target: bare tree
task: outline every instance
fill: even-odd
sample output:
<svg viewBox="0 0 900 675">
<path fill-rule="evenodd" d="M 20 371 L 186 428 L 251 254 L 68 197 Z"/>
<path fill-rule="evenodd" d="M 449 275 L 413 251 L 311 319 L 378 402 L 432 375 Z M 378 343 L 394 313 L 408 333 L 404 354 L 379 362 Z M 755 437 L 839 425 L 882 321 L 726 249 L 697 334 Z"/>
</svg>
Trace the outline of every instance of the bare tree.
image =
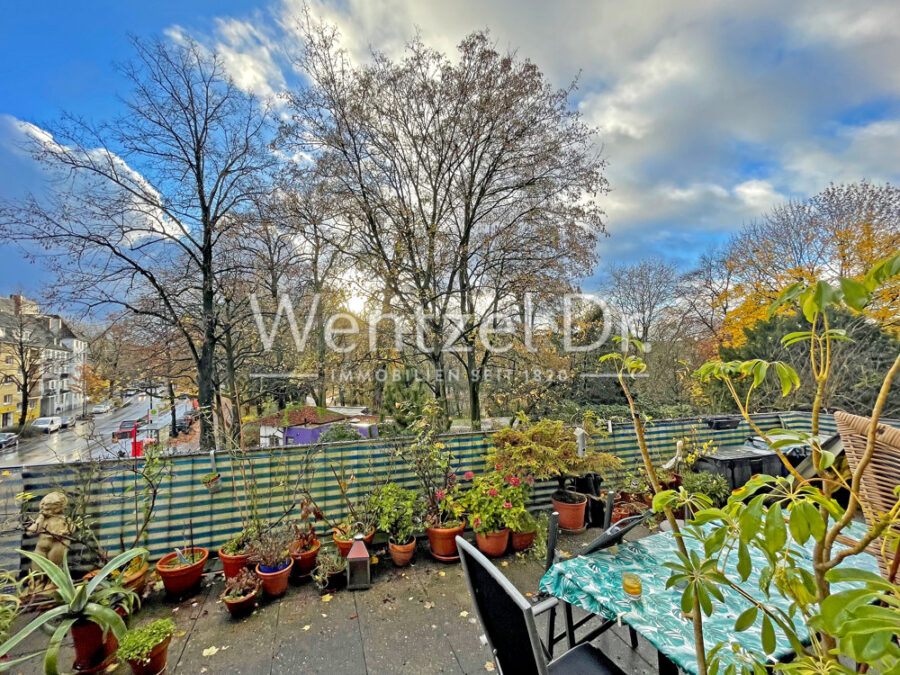
<svg viewBox="0 0 900 675">
<path fill-rule="evenodd" d="M 485 349 L 476 357 L 474 336 L 485 317 L 496 317 L 495 309 L 514 316 L 521 311 L 511 306 L 528 279 L 540 286 L 542 270 L 573 277 L 591 265 L 596 236 L 603 232 L 602 213 L 596 198 L 607 189 L 594 133 L 569 106 L 570 89 L 553 90 L 535 65 L 510 53 L 498 53 L 485 33 L 474 33 L 461 42 L 455 62 L 414 38 L 401 61 L 375 52 L 369 65 L 354 66 L 340 48 L 335 29 L 313 23 L 307 14 L 300 20 L 306 47 L 297 64 L 309 76 L 311 87 L 287 96 L 293 119 L 282 127 L 280 137 L 288 150 L 312 152 L 343 210 L 341 216 L 348 233 L 348 251 L 365 274 L 379 280 L 392 310 L 406 317 L 420 317 L 427 335 L 410 343 L 430 364 L 433 392 L 447 408 L 446 347 L 457 347 L 468 377 L 472 423 L 478 425 L 480 374 L 492 350 Z"/>
<path fill-rule="evenodd" d="M 658 258 L 647 258 L 633 264 L 612 264 L 607 268 L 604 289 L 612 305 L 628 320 L 633 323 L 633 332 L 642 341 L 648 340 L 656 323 L 661 320 L 664 310 L 673 306 L 677 300 L 678 279 L 677 268 L 672 264 Z"/>
<path fill-rule="evenodd" d="M 137 315 L 154 317 L 180 332 L 196 368 L 201 418 L 201 448 L 213 448 L 214 356 L 218 337 L 216 303 L 217 248 L 223 235 L 235 224 L 232 215 L 262 193 L 264 174 L 274 161 L 266 146 L 266 113 L 254 98 L 239 90 L 225 73 L 220 57 L 192 42 L 133 41 L 137 59 L 121 69 L 133 88 L 123 115 L 106 124 L 97 125 L 66 115 L 51 138 L 35 138 L 31 147 L 36 157 L 58 181 L 53 195 L 43 200 L 33 196 L 1 209 L 0 224 L 9 237 L 39 243 L 49 250 L 49 260 L 59 279 L 57 300 L 82 305 L 88 310 L 120 306 Z"/>
<path fill-rule="evenodd" d="M 30 399 L 40 394 L 40 384 L 45 373 L 49 372 L 51 365 L 45 357 L 45 349 L 48 345 L 47 340 L 53 338 L 43 327 L 39 314 L 25 306 L 22 296 L 13 296 L 14 307 L 11 313 L 0 313 L 0 343 L 4 344 L 0 351 L 7 360 L 7 365 L 12 367 L 6 372 L 18 390 L 21 402 L 18 423 L 20 429 L 26 425 Z"/>
</svg>

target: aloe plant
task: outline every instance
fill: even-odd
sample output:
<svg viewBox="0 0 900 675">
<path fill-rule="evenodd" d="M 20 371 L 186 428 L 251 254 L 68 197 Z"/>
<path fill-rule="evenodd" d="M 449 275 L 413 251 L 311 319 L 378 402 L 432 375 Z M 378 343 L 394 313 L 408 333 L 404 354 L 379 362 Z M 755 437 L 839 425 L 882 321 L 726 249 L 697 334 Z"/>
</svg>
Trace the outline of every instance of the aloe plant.
<svg viewBox="0 0 900 675">
<path fill-rule="evenodd" d="M 50 640 L 44 652 L 44 672 L 48 675 L 58 675 L 58 654 L 62 641 L 72 626 L 79 620 L 91 621 L 102 628 L 104 635 L 111 630 L 118 640 L 124 636 L 126 628 L 123 618 L 111 607 L 113 603 L 124 606 L 130 613 L 139 601 L 137 594 L 110 578 L 113 572 L 128 565 L 135 557 L 149 555 L 145 548 L 135 548 L 120 554 L 111 560 L 90 581 L 74 582 L 69 571 L 65 553 L 60 566 L 43 556 L 22 550 L 16 551 L 32 561 L 55 587 L 55 598 L 60 604 L 37 617 L 0 646 L 0 658 L 6 655 L 30 635 L 39 629 L 52 630 Z M 7 671 L 14 666 L 40 655 L 41 650 L 0 663 L 0 671 Z"/>
</svg>

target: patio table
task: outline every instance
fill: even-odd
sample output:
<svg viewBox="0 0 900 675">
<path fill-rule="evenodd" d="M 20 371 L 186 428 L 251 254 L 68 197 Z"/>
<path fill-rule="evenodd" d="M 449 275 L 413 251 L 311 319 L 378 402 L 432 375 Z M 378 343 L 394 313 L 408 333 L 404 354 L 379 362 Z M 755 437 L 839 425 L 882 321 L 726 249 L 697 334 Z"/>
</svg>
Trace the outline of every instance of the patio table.
<svg viewBox="0 0 900 675">
<path fill-rule="evenodd" d="M 692 622 L 682 616 L 680 605 L 681 590 L 664 588 L 671 571 L 662 563 L 677 561 L 677 544 L 672 534 L 668 532 L 649 536 L 608 549 L 559 562 L 552 566 L 541 579 L 540 590 L 582 609 L 610 620 L 622 619 L 640 633 L 658 650 L 660 673 L 675 673 L 678 667 L 690 674 L 697 674 Z M 712 617 L 704 617 L 704 633 L 707 650 L 719 642 L 736 643 L 755 652 L 761 652 L 761 620 L 742 633 L 733 631 L 736 617 L 749 606 L 744 598 L 731 589 L 722 589 L 725 603 L 713 601 L 716 606 Z M 762 596 L 759 586 L 759 572 L 766 564 L 764 556 L 751 547 L 752 573 L 740 586 L 753 596 Z M 636 573 L 642 580 L 642 597 L 637 600 L 629 599 L 622 587 L 623 572 Z M 878 573 L 878 564 L 873 556 L 864 553 L 849 559 L 848 565 Z M 791 654 L 791 646 L 776 628 L 777 647 L 772 656 L 774 660 Z M 812 570 L 811 541 L 806 549 L 794 543 L 794 547 Z M 774 590 L 770 598 L 763 601 L 787 610 L 789 604 Z M 728 560 L 727 569 L 730 578 L 739 579 L 735 560 Z M 685 537 L 687 547 L 703 552 L 698 541 Z M 855 522 L 850 529 L 850 535 L 860 535 L 865 527 Z M 797 633 L 804 641 L 809 638 L 802 627 Z M 848 585 L 836 584 L 838 590 Z"/>
</svg>

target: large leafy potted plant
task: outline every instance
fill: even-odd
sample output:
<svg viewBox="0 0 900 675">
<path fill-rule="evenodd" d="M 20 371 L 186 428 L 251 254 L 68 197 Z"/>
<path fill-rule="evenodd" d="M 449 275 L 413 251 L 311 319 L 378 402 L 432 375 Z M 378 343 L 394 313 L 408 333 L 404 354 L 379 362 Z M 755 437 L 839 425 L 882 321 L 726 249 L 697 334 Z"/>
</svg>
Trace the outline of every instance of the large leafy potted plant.
<svg viewBox="0 0 900 675">
<path fill-rule="evenodd" d="M 120 660 L 128 663 L 134 675 L 159 675 L 165 671 L 167 664 L 167 652 L 172 637 L 176 629 L 175 623 L 169 618 L 161 618 L 140 627 L 128 630 L 119 644 L 117 655 Z"/>
<path fill-rule="evenodd" d="M 21 550 L 16 551 L 31 560 L 54 587 L 54 598 L 59 604 L 40 615 L 0 645 L 0 658 L 8 656 L 14 648 L 39 629 L 51 629 L 50 638 L 45 650 L 27 654 L 4 662 L 2 668 L 7 669 L 44 653 L 44 672 L 50 675 L 58 674 L 58 655 L 61 644 L 67 633 L 71 632 L 75 651 L 75 669 L 80 672 L 98 672 L 104 669 L 113 661 L 118 643 L 124 636 L 126 629 L 123 617 L 132 611 L 139 600 L 135 593 L 113 580 L 112 573 L 128 565 L 134 558 L 148 555 L 147 549 L 139 548 L 127 551 L 113 558 L 91 579 L 75 583 L 68 569 L 66 554 L 59 566 L 41 555 Z"/>
<path fill-rule="evenodd" d="M 286 592 L 293 562 L 290 552 L 290 548 L 294 537 L 293 532 L 287 527 L 272 528 L 258 537 L 251 543 L 248 554 L 250 562 L 256 564 L 256 572 L 260 579 L 265 593 L 272 597 L 280 597 Z"/>
<path fill-rule="evenodd" d="M 558 487 L 551 497 L 554 509 L 559 512 L 559 524 L 562 529 L 577 530 L 583 526 L 587 498 L 583 495 L 566 489 L 566 480 L 570 477 L 590 472 L 605 474 L 619 467 L 620 461 L 607 453 L 587 451 L 580 456 L 574 429 L 565 426 L 562 421 L 545 419 L 533 424 L 522 412 L 517 415 L 518 427 L 501 429 L 492 438 L 493 448 L 488 461 L 505 475 L 513 475 L 531 484 L 536 480 L 557 480 Z M 595 431 L 592 418 L 586 415 L 583 427 L 588 434 Z"/>
<path fill-rule="evenodd" d="M 495 557 L 502 555 L 507 548 L 511 526 L 516 524 L 524 511 L 527 498 L 527 491 L 516 476 L 505 476 L 495 471 L 473 479 L 470 487 L 462 493 L 460 501 L 468 516 L 472 527 L 476 535 L 476 542 L 480 550 L 487 555 Z"/>
<path fill-rule="evenodd" d="M 375 520 L 377 528 L 388 535 L 389 551 L 395 565 L 401 567 L 409 564 L 413 556 L 416 544 L 415 533 L 421 525 L 422 502 L 418 494 L 413 490 L 405 489 L 394 483 L 389 483 L 376 489 L 372 494 L 369 501 L 369 508 Z"/>
</svg>

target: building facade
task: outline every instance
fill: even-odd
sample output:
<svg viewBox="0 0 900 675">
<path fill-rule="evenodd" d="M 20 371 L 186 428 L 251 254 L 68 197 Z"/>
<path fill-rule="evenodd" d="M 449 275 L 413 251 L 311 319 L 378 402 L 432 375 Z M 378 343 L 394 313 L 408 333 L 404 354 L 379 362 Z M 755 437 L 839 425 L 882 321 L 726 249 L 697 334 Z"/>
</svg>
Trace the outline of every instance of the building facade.
<svg viewBox="0 0 900 675">
<path fill-rule="evenodd" d="M 7 427 L 18 423 L 23 405 L 27 407 L 27 422 L 39 416 L 77 414 L 83 412 L 84 400 L 80 381 L 86 364 L 87 343 L 81 336 L 77 335 L 63 318 L 57 315 L 42 314 L 37 303 L 20 295 L 12 295 L 8 298 L 0 298 L 0 427 Z M 21 390 L 23 381 L 30 385 L 27 400 L 23 402 Z"/>
</svg>

